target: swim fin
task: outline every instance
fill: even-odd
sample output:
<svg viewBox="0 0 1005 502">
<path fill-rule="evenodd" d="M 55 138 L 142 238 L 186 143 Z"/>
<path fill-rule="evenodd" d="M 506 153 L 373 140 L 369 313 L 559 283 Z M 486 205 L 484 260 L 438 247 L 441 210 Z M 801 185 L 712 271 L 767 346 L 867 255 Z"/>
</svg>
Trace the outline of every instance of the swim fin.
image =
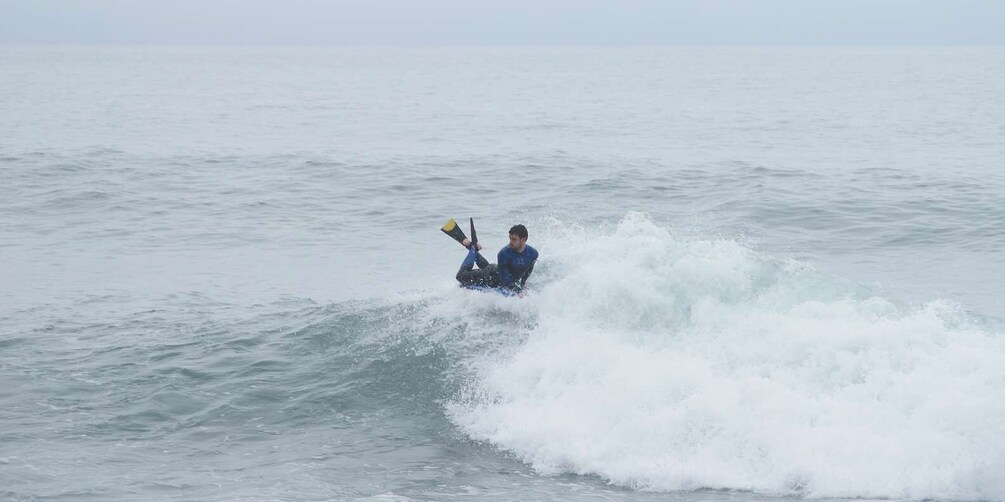
<svg viewBox="0 0 1005 502">
<path fill-rule="evenodd" d="M 452 218 L 447 221 L 447 222 L 441 229 L 444 233 L 451 237 L 463 245 L 463 241 L 467 238 L 464 233 L 457 224 L 455 220 Z"/>
</svg>

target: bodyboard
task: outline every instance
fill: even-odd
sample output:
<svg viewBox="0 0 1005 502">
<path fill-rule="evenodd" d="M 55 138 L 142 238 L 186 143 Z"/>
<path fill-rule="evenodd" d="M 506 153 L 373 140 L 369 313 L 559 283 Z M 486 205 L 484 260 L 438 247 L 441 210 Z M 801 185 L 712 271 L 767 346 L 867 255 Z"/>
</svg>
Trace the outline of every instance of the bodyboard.
<svg viewBox="0 0 1005 502">
<path fill-rule="evenodd" d="M 485 293 L 493 293 L 500 296 L 506 297 L 510 297 L 517 296 L 517 294 L 511 291 L 497 287 L 478 285 L 468 285 L 466 286 L 461 286 L 465 289 Z"/>
</svg>

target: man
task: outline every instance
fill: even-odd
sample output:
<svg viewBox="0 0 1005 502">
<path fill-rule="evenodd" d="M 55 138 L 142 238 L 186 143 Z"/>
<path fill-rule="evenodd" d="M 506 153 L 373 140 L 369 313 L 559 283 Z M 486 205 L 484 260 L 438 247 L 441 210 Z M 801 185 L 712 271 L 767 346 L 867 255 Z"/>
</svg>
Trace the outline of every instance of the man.
<svg viewBox="0 0 1005 502">
<path fill-rule="evenodd" d="M 509 244 L 500 250 L 497 257 L 498 264 L 491 264 L 477 252 L 482 248 L 477 242 L 473 246 L 468 238 L 461 243 L 470 250 L 455 277 L 463 287 L 481 287 L 498 288 L 507 293 L 522 295 L 526 281 L 533 270 L 534 264 L 540 254 L 536 249 L 526 244 L 528 237 L 528 233 L 525 225 L 519 224 L 512 227 L 509 232 Z M 475 264 L 479 267 L 478 271 L 473 269 Z"/>
</svg>

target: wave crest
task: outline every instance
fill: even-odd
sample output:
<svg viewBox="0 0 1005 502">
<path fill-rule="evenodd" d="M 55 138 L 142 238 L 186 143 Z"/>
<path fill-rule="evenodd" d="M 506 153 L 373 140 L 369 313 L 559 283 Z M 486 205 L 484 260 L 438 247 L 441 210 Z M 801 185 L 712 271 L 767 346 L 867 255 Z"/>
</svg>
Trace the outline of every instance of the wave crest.
<svg viewBox="0 0 1005 502">
<path fill-rule="evenodd" d="M 538 320 L 526 340 L 503 357 L 496 353 L 479 362 L 468 393 L 448 406 L 451 419 L 473 437 L 512 452 L 544 473 L 597 474 L 619 485 L 659 491 L 715 488 L 822 497 L 1005 499 L 1005 484 L 991 474 L 1005 469 L 1005 343 L 951 304 L 939 301 L 913 308 L 875 295 L 865 287 L 831 277 L 800 263 L 767 257 L 731 240 L 684 240 L 641 215 L 632 213 L 609 232 L 583 231 L 576 246 L 550 255 L 551 280 L 534 296 Z"/>
</svg>

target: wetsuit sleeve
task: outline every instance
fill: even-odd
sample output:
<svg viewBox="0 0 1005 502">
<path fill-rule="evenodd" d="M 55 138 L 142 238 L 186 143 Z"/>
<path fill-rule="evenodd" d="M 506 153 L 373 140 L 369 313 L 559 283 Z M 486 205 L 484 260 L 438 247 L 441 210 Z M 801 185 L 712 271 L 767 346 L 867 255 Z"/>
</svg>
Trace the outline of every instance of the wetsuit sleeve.
<svg viewBox="0 0 1005 502">
<path fill-rule="evenodd" d="M 520 286 L 521 291 L 523 289 L 528 278 L 531 274 L 533 270 L 536 259 L 530 263 L 527 269 L 524 273 L 520 281 Z"/>
<path fill-rule="evenodd" d="M 506 252 L 506 248 L 503 248 L 498 254 L 497 259 L 498 269 L 500 277 L 500 287 L 507 289 L 511 289 L 512 287 L 513 280 L 511 276 L 509 268 L 511 256 Z"/>
</svg>

